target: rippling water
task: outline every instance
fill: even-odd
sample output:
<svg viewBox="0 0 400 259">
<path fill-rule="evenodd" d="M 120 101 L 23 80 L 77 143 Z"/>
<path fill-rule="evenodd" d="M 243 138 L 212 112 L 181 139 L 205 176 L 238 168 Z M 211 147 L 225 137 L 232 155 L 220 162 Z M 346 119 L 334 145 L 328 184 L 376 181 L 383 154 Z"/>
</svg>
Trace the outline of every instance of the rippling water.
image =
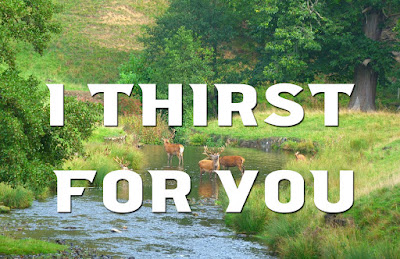
<svg viewBox="0 0 400 259">
<path fill-rule="evenodd" d="M 28 237 L 53 240 L 60 239 L 100 250 L 104 254 L 122 257 L 133 256 L 139 258 L 169 257 L 176 258 L 186 257 L 199 258 L 270 258 L 268 248 L 255 238 L 240 238 L 230 229 L 225 226 L 223 219 L 224 214 L 221 207 L 214 205 L 213 198 L 217 194 L 220 184 L 209 180 L 207 175 L 203 175 L 203 181 L 199 179 L 198 161 L 206 157 L 202 154 L 202 148 L 196 147 L 185 147 L 184 159 L 185 163 L 183 170 L 191 176 L 192 182 L 192 190 L 189 196 L 191 203 L 192 213 L 177 213 L 173 202 L 169 201 L 167 205 L 167 213 L 151 213 L 151 178 L 147 170 L 159 170 L 178 169 L 173 167 L 166 167 L 167 159 L 162 146 L 147 146 L 143 149 L 146 159 L 143 169 L 135 171 L 142 175 L 144 186 L 143 190 L 144 202 L 142 207 L 138 211 L 128 214 L 119 214 L 108 211 L 102 203 L 102 189 L 89 189 L 80 197 L 72 197 L 72 213 L 57 213 L 57 200 L 55 196 L 48 199 L 44 202 L 34 202 L 32 207 L 24 210 L 14 210 L 12 214 L 0 215 L 0 220 L 4 230 L 16 237 Z M 264 181 L 265 175 L 272 171 L 282 169 L 285 161 L 285 156 L 281 154 L 266 153 L 251 149 L 232 149 L 225 150 L 224 155 L 240 155 L 246 158 L 245 167 L 250 170 L 261 170 L 256 181 Z M 235 178 L 240 176 L 239 170 L 235 167 L 232 171 Z M 112 228 L 120 229 L 122 233 L 110 233 Z M 175 156 L 172 164 L 177 165 L 178 161 Z M 15 231 L 19 227 L 23 231 Z"/>
</svg>

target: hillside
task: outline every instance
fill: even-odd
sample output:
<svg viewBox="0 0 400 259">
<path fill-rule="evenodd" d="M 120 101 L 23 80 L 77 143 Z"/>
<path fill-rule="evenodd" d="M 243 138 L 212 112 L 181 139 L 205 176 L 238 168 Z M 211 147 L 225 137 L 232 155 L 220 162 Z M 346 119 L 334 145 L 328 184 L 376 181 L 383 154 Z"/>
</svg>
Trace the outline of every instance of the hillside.
<svg viewBox="0 0 400 259">
<path fill-rule="evenodd" d="M 61 7 L 61 11 L 54 17 L 62 25 L 62 32 L 54 37 L 42 57 L 31 48 L 22 43 L 18 47 L 20 51 L 17 60 L 20 69 L 27 76 L 32 74 L 44 83 L 55 83 L 64 84 L 67 90 L 85 90 L 88 83 L 114 83 L 118 78 L 118 69 L 121 64 L 127 61 L 130 55 L 143 48 L 139 40 L 144 31 L 144 26 L 154 24 L 155 17 L 163 12 L 168 4 L 167 0 L 155 0 L 133 1 L 123 0 L 119 1 L 91 0 L 84 1 L 74 0 L 55 0 Z"/>
</svg>

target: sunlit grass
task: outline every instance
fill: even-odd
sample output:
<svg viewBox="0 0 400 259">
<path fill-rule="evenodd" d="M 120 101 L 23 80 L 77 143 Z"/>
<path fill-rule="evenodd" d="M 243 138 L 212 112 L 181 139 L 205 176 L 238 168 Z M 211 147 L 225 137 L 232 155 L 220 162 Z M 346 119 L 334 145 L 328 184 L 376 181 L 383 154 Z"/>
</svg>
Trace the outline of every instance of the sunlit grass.
<svg viewBox="0 0 400 259">
<path fill-rule="evenodd" d="M 55 0 L 63 7 L 62 12 L 55 15 L 54 19 L 62 25 L 62 33 L 55 35 L 42 56 L 34 52 L 32 48 L 22 44 L 18 45 L 17 63 L 23 74 L 27 76 L 32 74 L 42 82 L 44 87 L 44 83 L 63 84 L 67 90 L 87 90 L 87 84 L 102 83 L 115 83 L 119 76 L 119 66 L 128 61 L 129 56 L 139 51 L 143 48 L 138 38 L 144 33 L 144 26 L 154 24 L 154 18 L 162 13 L 168 7 L 168 1 L 164 0 L 144 1 L 100 1 L 90 0 L 86 1 L 70 0 Z"/>
<path fill-rule="evenodd" d="M 0 235 L 0 255 L 33 255 L 44 254 L 55 253 L 59 251 L 64 251 L 69 247 L 62 245 L 60 245 L 43 241 L 31 239 L 23 239 L 17 240 L 6 236 Z"/>
<path fill-rule="evenodd" d="M 398 237 L 398 224 L 400 217 L 399 199 L 400 195 L 400 114 L 386 112 L 364 113 L 345 111 L 340 111 L 340 127 L 324 127 L 324 115 L 322 111 L 306 111 L 306 118 L 301 124 L 290 128 L 277 128 L 260 122 L 258 128 L 244 127 L 238 117 L 234 117 L 233 128 L 219 128 L 216 121 L 212 121 L 209 128 L 198 128 L 199 131 L 209 134 L 218 134 L 240 139 L 257 139 L 275 136 L 284 137 L 291 137 L 319 142 L 320 148 L 315 157 L 308 156 L 308 161 L 296 161 L 294 156 L 282 169 L 292 170 L 301 174 L 305 180 L 305 205 L 299 212 L 286 215 L 264 210 L 265 203 L 263 195 L 264 185 L 255 186 L 244 209 L 245 213 L 227 215 L 225 221 L 240 232 L 246 231 L 251 233 L 255 230 L 245 222 L 256 215 L 263 216 L 262 226 L 258 226 L 258 235 L 265 239 L 269 246 L 285 258 L 314 258 L 318 257 L 333 258 L 392 258 L 399 253 L 400 241 Z M 334 227 L 324 223 L 324 214 L 315 207 L 313 197 L 314 180 L 309 170 L 327 170 L 329 174 L 329 200 L 336 203 L 339 199 L 339 170 L 354 170 L 354 206 L 342 217 L 349 219 L 346 227 Z M 280 200 L 289 200 L 289 188 L 280 188 Z M 256 112 L 256 118 L 261 122 L 273 111 Z M 222 199 L 223 205 L 227 207 L 227 200 Z"/>
</svg>

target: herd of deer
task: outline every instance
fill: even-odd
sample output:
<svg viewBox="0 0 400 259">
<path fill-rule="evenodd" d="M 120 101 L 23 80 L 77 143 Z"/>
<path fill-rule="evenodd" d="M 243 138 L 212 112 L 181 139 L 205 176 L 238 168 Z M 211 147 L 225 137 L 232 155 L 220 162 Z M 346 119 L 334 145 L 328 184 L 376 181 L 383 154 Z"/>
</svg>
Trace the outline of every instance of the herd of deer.
<svg viewBox="0 0 400 259">
<path fill-rule="evenodd" d="M 240 156 L 224 156 L 220 157 L 220 154 L 224 151 L 224 147 L 219 148 L 218 151 L 210 151 L 207 146 L 204 146 L 204 154 L 208 157 L 198 162 L 200 169 L 200 180 L 203 173 L 208 171 L 210 179 L 212 173 L 221 168 L 223 169 L 227 169 L 231 167 L 237 167 L 243 175 L 245 169 L 244 166 L 245 159 Z M 180 144 L 174 144 L 170 143 L 168 139 L 163 139 L 164 143 L 164 147 L 166 152 L 168 156 L 168 165 L 170 165 L 173 156 L 177 156 L 179 160 L 179 166 L 183 166 L 183 158 L 184 146 Z M 295 153 L 296 160 L 303 161 L 307 160 L 306 157 L 298 152 Z"/>
<path fill-rule="evenodd" d="M 200 179 L 204 172 L 208 172 L 211 179 L 211 174 L 217 170 L 221 168 L 226 169 L 232 167 L 236 167 L 240 170 L 243 176 L 244 168 L 243 164 L 245 160 L 242 156 L 226 156 L 220 157 L 220 154 L 224 151 L 224 147 L 219 148 L 218 151 L 210 151 L 207 146 L 204 146 L 204 150 L 203 154 L 205 154 L 208 159 L 204 159 L 199 161 L 200 173 Z M 164 147 L 166 152 L 168 156 L 168 164 L 170 164 L 173 156 L 177 156 L 179 160 L 179 166 L 183 165 L 183 155 L 184 149 L 183 145 L 179 144 L 174 144 L 170 143 L 168 139 L 164 139 Z"/>
</svg>

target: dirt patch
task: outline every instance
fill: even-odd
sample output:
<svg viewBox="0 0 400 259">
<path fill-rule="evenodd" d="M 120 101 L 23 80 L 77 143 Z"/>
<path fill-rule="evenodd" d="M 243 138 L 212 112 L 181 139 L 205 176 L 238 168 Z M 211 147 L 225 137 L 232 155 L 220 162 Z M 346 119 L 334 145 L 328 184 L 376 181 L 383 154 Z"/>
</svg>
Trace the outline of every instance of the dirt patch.
<svg viewBox="0 0 400 259">
<path fill-rule="evenodd" d="M 139 36 L 144 32 L 144 25 L 148 25 L 154 23 L 154 18 L 141 9 L 140 10 L 127 4 L 120 3 L 113 1 L 99 7 L 94 15 L 87 24 L 82 32 L 85 36 L 89 38 L 90 42 L 100 46 L 100 47 L 108 49 L 116 49 L 120 51 L 128 52 L 134 50 L 139 50 L 143 49 L 143 44 L 138 41 Z"/>
<path fill-rule="evenodd" d="M 79 101 L 97 103 L 103 103 L 103 99 L 99 94 L 92 97 L 90 93 L 91 92 L 75 90 L 74 91 L 70 90 L 69 91 L 65 91 L 65 96 L 72 97 L 77 97 L 75 98 Z"/>
<path fill-rule="evenodd" d="M 146 16 L 142 13 L 133 11 L 127 6 L 121 5 L 123 6 L 111 7 L 107 7 L 108 11 L 103 15 L 102 15 L 100 23 L 104 24 L 113 25 L 143 25 L 151 23 L 153 21 L 148 17 Z"/>
</svg>

